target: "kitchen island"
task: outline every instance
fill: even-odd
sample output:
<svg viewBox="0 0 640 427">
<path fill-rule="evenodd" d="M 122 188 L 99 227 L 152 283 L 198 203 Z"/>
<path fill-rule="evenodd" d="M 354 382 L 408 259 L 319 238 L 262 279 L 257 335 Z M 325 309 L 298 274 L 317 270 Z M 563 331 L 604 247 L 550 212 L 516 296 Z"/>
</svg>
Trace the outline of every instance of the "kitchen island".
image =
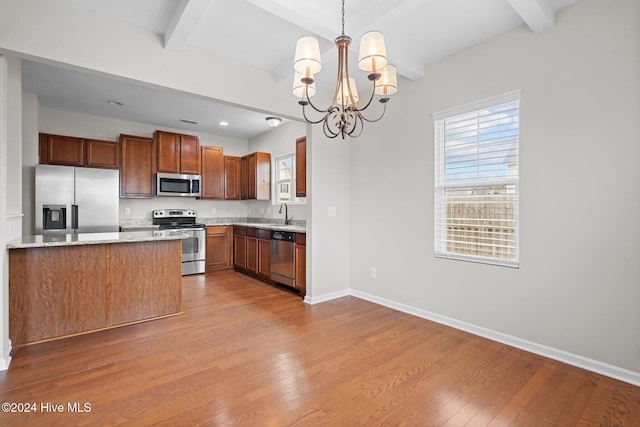
<svg viewBox="0 0 640 427">
<path fill-rule="evenodd" d="M 46 340 L 105 329 L 180 313 L 182 308 L 181 237 L 147 231 L 143 232 L 71 234 L 27 236 L 6 243 L 9 250 L 9 335 L 13 345 L 18 346 Z"/>
</svg>

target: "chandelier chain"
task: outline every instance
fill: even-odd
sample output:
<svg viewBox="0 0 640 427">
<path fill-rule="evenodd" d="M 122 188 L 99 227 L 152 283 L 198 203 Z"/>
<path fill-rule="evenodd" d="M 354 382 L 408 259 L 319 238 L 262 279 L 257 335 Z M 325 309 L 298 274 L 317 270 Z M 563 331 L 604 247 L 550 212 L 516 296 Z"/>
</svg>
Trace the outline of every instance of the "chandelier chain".
<svg viewBox="0 0 640 427">
<path fill-rule="evenodd" d="M 342 35 L 345 35 L 345 29 L 344 31 L 345 25 L 345 0 L 342 0 L 342 11 L 341 9 L 342 17 Z"/>
</svg>

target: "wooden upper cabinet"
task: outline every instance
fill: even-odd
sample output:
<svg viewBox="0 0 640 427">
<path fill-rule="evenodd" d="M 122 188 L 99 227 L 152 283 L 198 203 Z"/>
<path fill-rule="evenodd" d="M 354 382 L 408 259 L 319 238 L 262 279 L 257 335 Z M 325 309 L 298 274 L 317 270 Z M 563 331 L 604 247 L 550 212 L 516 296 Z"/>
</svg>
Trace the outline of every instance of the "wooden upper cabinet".
<svg viewBox="0 0 640 427">
<path fill-rule="evenodd" d="M 86 160 L 85 165 L 89 167 L 105 168 L 118 169 L 120 166 L 120 148 L 118 142 L 85 139 L 86 155 Z"/>
<path fill-rule="evenodd" d="M 306 197 L 306 136 L 296 139 L 296 168 L 296 197 Z"/>
<path fill-rule="evenodd" d="M 120 135 L 121 158 L 120 181 L 120 193 L 121 197 L 153 197 L 155 194 L 155 178 L 156 166 L 155 161 L 156 157 L 155 142 L 154 138 L 143 137 L 127 135 Z"/>
<path fill-rule="evenodd" d="M 200 148 L 199 137 L 190 135 L 180 135 L 180 173 L 197 175 L 201 173 L 200 166 L 201 166 L 200 157 Z M 222 149 L 220 149 L 221 155 L 222 156 Z M 221 167 L 222 165 L 222 157 L 221 159 Z"/>
<path fill-rule="evenodd" d="M 231 200 L 240 200 L 241 196 L 241 158 L 232 156 L 224 156 L 224 199 Z"/>
<path fill-rule="evenodd" d="M 154 136 L 156 141 L 157 151 L 157 171 L 167 173 L 180 173 L 180 135 L 173 133 L 159 131 L 155 131 Z"/>
<path fill-rule="evenodd" d="M 271 155 L 268 153 L 256 152 L 243 157 L 241 161 L 241 199 L 271 200 Z"/>
<path fill-rule="evenodd" d="M 201 199 L 223 199 L 225 196 L 225 166 L 224 162 L 223 149 L 219 147 L 201 146 L 201 162 L 202 180 Z"/>
<path fill-rule="evenodd" d="M 120 157 L 119 143 L 116 141 L 105 141 L 66 136 L 45 134 L 41 133 L 39 136 L 39 163 L 44 164 L 102 168 L 119 169 Z"/>
<path fill-rule="evenodd" d="M 55 135 L 43 134 L 39 134 L 39 155 L 41 164 L 77 166 L 84 166 L 84 150 L 85 144 L 82 138 Z"/>
<path fill-rule="evenodd" d="M 249 156 L 245 156 L 241 158 L 241 200 L 249 199 Z"/>
<path fill-rule="evenodd" d="M 157 171 L 165 173 L 196 174 L 200 174 L 200 149 L 199 138 L 196 136 L 180 134 L 162 131 L 155 131 L 154 136 L 157 147 Z"/>
</svg>

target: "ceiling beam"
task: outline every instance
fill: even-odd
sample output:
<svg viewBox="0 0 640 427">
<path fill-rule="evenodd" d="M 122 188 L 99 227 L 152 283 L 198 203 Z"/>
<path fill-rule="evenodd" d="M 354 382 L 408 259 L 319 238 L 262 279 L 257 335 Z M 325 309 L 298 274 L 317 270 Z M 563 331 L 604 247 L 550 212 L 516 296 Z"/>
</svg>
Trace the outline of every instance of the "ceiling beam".
<svg viewBox="0 0 640 427">
<path fill-rule="evenodd" d="M 554 27 L 554 13 L 547 0 L 507 0 L 512 7 L 520 16 L 533 32 L 538 33 L 546 31 Z"/>
<path fill-rule="evenodd" d="M 166 50 L 179 51 L 185 46 L 193 32 L 204 15 L 210 3 L 208 0 L 182 0 L 178 6 L 176 12 L 169 24 L 164 36 L 164 46 Z"/>
<path fill-rule="evenodd" d="M 297 0 L 246 0 L 247 2 L 310 32 L 328 41 L 333 41 L 341 32 L 341 24 L 339 12 L 327 13 L 328 8 L 324 7 L 320 9 L 315 8 L 316 2 L 304 2 Z M 372 28 L 382 20 L 392 20 L 399 19 L 405 14 L 431 0 L 404 0 L 392 2 L 373 2 L 367 10 L 354 19 L 355 26 L 347 22 L 347 26 L 357 31 L 348 31 L 357 34 L 361 34 Z M 396 58 L 392 56 L 392 62 L 396 67 L 399 74 L 411 80 L 422 78 L 424 74 L 424 65 L 409 58 Z M 293 74 L 291 63 L 281 65 L 273 72 L 275 80 L 279 83 L 292 78 Z M 337 56 L 337 50 L 333 48 L 321 54 L 326 62 Z M 353 54 L 358 55 L 356 44 L 351 44 L 350 49 Z"/>
<path fill-rule="evenodd" d="M 326 13 L 330 9 L 326 7 L 321 8 L 317 8 L 313 2 L 305 2 L 298 0 L 245 0 L 249 3 L 314 34 L 329 41 L 333 42 L 335 37 L 339 35 L 341 31 L 338 11 L 335 13 Z"/>
</svg>

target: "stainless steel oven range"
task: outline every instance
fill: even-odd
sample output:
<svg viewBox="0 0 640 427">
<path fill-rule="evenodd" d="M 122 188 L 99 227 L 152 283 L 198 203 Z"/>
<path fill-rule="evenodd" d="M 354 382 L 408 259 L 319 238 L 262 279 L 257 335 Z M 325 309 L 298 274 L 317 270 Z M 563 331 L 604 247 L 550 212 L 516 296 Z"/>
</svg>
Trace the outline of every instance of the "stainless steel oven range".
<svg viewBox="0 0 640 427">
<path fill-rule="evenodd" d="M 162 210 L 154 210 L 152 220 L 154 225 L 159 225 L 159 229 L 158 233 L 173 235 L 177 234 L 186 235 L 182 240 L 182 275 L 200 274 L 205 272 L 206 246 L 206 225 L 196 223 L 197 213 L 195 210 L 172 209 L 164 209 Z"/>
</svg>

